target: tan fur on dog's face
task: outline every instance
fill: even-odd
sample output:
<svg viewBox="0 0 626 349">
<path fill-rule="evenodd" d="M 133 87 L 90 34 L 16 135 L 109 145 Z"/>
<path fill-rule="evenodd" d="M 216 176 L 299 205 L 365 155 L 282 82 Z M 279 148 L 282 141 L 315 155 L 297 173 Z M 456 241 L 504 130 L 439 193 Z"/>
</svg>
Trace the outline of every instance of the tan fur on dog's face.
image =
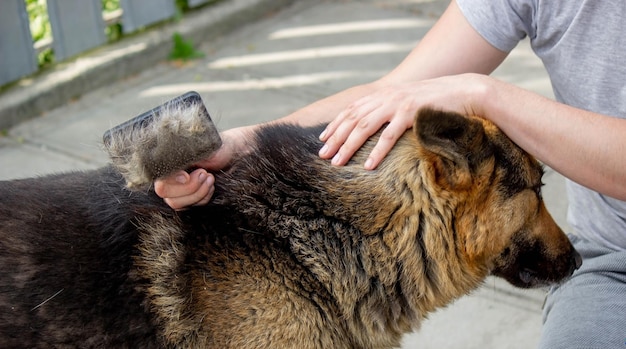
<svg viewBox="0 0 626 349">
<path fill-rule="evenodd" d="M 377 139 L 371 139 L 345 168 L 332 167 L 317 178 L 324 183 L 334 183 L 323 188 L 327 193 L 326 202 L 338 201 L 341 209 L 327 212 L 357 227 L 368 238 L 363 240 L 371 253 L 382 256 L 375 263 L 380 283 L 389 288 L 401 285 L 402 293 L 417 313 L 423 315 L 473 290 L 490 274 L 503 277 L 515 286 L 530 287 L 559 281 L 569 276 L 580 264 L 580 257 L 546 210 L 540 194 L 542 167 L 535 159 L 517 146 L 490 122 L 479 118 L 423 109 L 417 114 L 413 131 L 407 131 L 376 171 L 362 171 L 362 164 Z M 358 302 L 357 298 L 346 298 L 341 304 Z M 370 312 L 361 311 L 373 318 L 383 317 Z M 367 335 L 376 333 L 374 328 Z"/>
<path fill-rule="evenodd" d="M 448 266 L 449 282 L 467 285 L 490 273 L 504 278 L 514 285 L 521 287 L 531 287 L 559 281 L 568 276 L 581 264 L 580 258 L 565 235 L 547 211 L 541 196 L 543 168 L 539 162 L 516 145 L 493 124 L 484 119 L 430 110 L 423 110 L 417 115 L 412 135 L 406 134 L 380 167 L 380 182 L 390 182 L 390 178 L 397 178 L 405 189 L 393 191 L 413 194 L 399 201 L 414 200 L 414 225 L 431 226 L 438 219 L 440 226 L 433 228 L 443 236 L 410 236 L 402 238 L 398 249 L 411 249 L 403 245 L 410 244 L 413 239 L 424 239 L 425 249 L 433 254 L 433 260 Z M 377 217 L 373 222 L 368 216 L 362 217 L 363 225 L 375 230 L 388 223 L 389 216 L 394 216 L 393 208 L 398 205 L 393 198 L 386 204 L 380 203 L 387 194 L 372 185 L 373 195 L 380 198 L 370 209 L 360 208 L 361 212 L 376 211 Z M 370 142 L 357 156 L 353 163 L 360 164 L 374 142 Z M 453 294 L 458 285 L 451 284 L 449 294 Z M 355 187 L 346 191 L 359 192 Z M 439 283 L 446 278 L 438 276 Z"/>
<path fill-rule="evenodd" d="M 556 282 L 570 275 L 581 263 L 581 259 L 548 212 L 541 197 L 541 180 L 543 169 L 539 162 L 516 145 L 489 121 L 477 118 L 461 119 L 450 114 L 427 112 L 426 116 L 418 117 L 415 127 L 426 153 L 432 152 L 440 156 L 432 158 L 435 180 L 444 188 L 459 193 L 465 198 L 455 209 L 455 224 L 461 249 L 460 253 L 464 253 L 469 264 L 477 268 L 486 267 L 493 274 L 504 278 L 517 287 L 529 287 Z M 428 117 L 446 118 L 448 124 L 435 131 L 421 127 L 420 122 Z M 444 142 L 454 138 L 454 145 Z M 432 137 L 439 131 L 441 138 Z"/>
</svg>

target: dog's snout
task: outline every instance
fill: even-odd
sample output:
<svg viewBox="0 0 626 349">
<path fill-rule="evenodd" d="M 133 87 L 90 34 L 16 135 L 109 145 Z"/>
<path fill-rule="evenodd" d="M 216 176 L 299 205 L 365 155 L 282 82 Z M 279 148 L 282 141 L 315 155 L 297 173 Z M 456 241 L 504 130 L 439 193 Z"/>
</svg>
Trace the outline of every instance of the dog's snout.
<svg viewBox="0 0 626 349">
<path fill-rule="evenodd" d="M 581 255 L 575 250 L 573 252 L 573 257 L 572 255 L 574 270 L 573 268 L 572 272 L 579 269 L 582 265 L 583 262 L 582 259 Z"/>
<path fill-rule="evenodd" d="M 577 270 L 581 267 L 583 262 L 582 259 L 581 255 L 575 250 L 573 250 L 570 256 L 570 260 L 568 274 L 570 276 Z"/>
</svg>

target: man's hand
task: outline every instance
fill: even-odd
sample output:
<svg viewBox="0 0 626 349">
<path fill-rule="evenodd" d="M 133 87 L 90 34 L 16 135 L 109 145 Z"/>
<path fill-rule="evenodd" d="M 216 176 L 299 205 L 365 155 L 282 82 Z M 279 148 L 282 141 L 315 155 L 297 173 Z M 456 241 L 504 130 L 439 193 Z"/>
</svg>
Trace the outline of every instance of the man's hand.
<svg viewBox="0 0 626 349">
<path fill-rule="evenodd" d="M 172 208 L 176 210 L 181 210 L 194 205 L 205 205 L 210 201 L 214 193 L 215 176 L 210 172 L 218 171 L 228 166 L 234 157 L 242 154 L 248 151 L 247 143 L 248 135 L 250 131 L 246 128 L 238 128 L 224 131 L 221 135 L 223 146 L 210 158 L 195 164 L 199 168 L 190 173 L 183 171 L 177 172 L 167 177 L 158 179 L 154 182 L 154 187 L 156 194 L 162 198 Z"/>
<path fill-rule="evenodd" d="M 411 128 L 418 110 L 427 106 L 437 109 L 465 114 L 476 114 L 481 112 L 474 101 L 475 93 L 479 93 L 482 86 L 482 79 L 473 74 L 463 74 L 421 81 L 389 85 L 369 95 L 363 97 L 351 104 L 330 123 L 319 138 L 326 143 L 318 155 L 323 158 L 328 159 L 332 158 L 332 165 L 344 165 L 363 144 L 384 125 L 389 123 L 383 131 L 380 138 L 365 162 L 364 167 L 370 170 L 375 169 L 407 129 Z"/>
</svg>

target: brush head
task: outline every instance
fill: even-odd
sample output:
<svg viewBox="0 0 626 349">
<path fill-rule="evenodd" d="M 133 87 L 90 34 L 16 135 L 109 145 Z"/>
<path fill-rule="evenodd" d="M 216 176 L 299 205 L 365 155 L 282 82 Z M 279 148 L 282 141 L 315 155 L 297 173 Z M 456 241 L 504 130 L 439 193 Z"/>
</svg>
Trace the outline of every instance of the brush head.
<svg viewBox="0 0 626 349">
<path fill-rule="evenodd" d="M 117 126 L 105 132 L 103 138 L 104 146 L 114 166 L 126 180 L 128 188 L 132 190 L 144 190 L 149 188 L 155 179 L 167 176 L 177 171 L 189 169 L 200 160 L 208 158 L 219 149 L 222 143 L 218 132 L 208 113 L 200 96 L 194 92 L 189 92 Z"/>
</svg>

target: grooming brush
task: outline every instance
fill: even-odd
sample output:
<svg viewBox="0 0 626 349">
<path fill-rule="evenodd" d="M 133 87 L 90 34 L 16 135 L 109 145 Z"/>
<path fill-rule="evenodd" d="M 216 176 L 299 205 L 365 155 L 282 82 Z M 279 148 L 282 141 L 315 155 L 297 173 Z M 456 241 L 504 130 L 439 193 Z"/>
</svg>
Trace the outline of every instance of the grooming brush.
<svg viewBox="0 0 626 349">
<path fill-rule="evenodd" d="M 218 132 L 199 94 L 195 92 L 188 92 L 136 117 L 110 129 L 104 133 L 103 138 L 104 147 L 108 153 L 113 165 L 125 179 L 128 188 L 132 190 L 144 190 L 149 188 L 155 179 L 167 176 L 179 170 L 187 170 L 193 167 L 194 163 L 209 157 L 220 148 L 222 142 Z"/>
</svg>

